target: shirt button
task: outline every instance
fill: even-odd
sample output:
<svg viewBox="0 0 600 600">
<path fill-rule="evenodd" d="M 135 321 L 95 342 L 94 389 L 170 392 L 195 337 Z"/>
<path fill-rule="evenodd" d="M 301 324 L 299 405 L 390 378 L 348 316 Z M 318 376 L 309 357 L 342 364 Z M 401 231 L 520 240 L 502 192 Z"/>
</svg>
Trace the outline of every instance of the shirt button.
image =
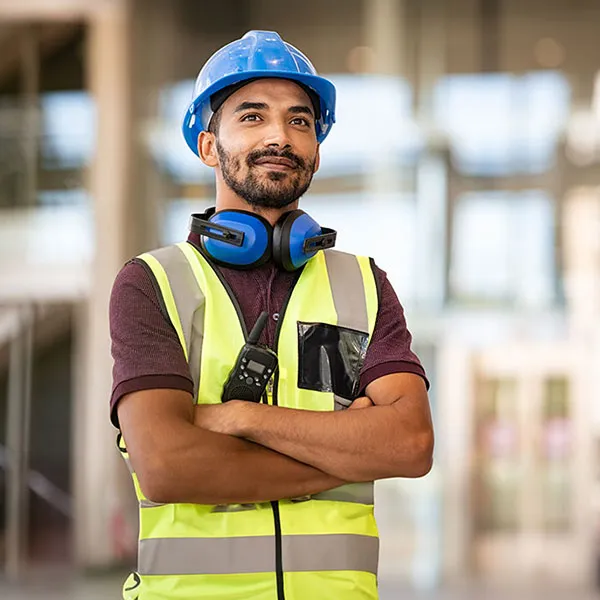
<svg viewBox="0 0 600 600">
<path fill-rule="evenodd" d="M 274 313 L 272 316 L 272 317 L 274 321 L 278 321 L 279 319 L 279 313 Z"/>
</svg>

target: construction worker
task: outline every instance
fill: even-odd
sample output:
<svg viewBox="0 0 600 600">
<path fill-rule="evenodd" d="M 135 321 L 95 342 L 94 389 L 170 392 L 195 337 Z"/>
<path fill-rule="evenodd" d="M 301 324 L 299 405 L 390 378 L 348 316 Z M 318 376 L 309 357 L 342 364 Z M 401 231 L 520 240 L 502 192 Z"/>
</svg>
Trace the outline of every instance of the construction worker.
<svg viewBox="0 0 600 600">
<path fill-rule="evenodd" d="M 138 568 L 124 584 L 124 599 L 352 600 L 377 598 L 378 534 L 373 512 L 373 481 L 386 477 L 420 477 L 431 469 L 433 438 L 425 372 L 414 353 L 401 306 L 384 272 L 370 259 L 334 251 L 335 231 L 321 226 L 297 207 L 319 165 L 319 149 L 335 121 L 335 87 L 317 74 L 309 59 L 274 32 L 254 31 L 218 50 L 201 69 L 182 130 L 190 149 L 216 173 L 216 207 L 191 218 L 188 241 L 138 256 L 124 267 L 115 281 L 110 306 L 114 380 L 111 409 L 120 449 L 132 473 L 141 511 Z M 357 128 L 357 153 L 368 140 L 368 130 Z"/>
</svg>

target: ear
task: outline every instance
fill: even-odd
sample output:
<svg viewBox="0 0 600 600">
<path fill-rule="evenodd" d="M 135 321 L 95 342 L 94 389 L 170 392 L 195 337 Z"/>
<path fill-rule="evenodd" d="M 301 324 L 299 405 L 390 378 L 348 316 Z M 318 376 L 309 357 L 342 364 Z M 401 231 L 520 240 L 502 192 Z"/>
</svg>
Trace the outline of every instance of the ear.
<svg viewBox="0 0 600 600">
<path fill-rule="evenodd" d="M 203 163 L 210 167 L 218 167 L 218 157 L 216 147 L 216 138 L 214 134 L 206 131 L 201 131 L 198 137 L 198 154 Z"/>
</svg>

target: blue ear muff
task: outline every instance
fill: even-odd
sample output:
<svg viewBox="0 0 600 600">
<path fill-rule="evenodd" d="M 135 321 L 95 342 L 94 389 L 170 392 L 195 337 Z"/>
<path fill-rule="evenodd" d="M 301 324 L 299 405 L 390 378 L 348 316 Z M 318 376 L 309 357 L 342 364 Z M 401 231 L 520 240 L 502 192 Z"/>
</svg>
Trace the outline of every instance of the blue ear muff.
<svg viewBox="0 0 600 600">
<path fill-rule="evenodd" d="M 276 263 L 287 271 L 293 271 L 305 264 L 317 251 L 309 255 L 304 254 L 303 246 L 305 238 L 319 235 L 322 229 L 312 218 L 301 210 L 294 210 L 282 215 L 275 225 L 273 232 L 273 258 Z"/>
<path fill-rule="evenodd" d="M 267 262 L 272 254 L 272 228 L 269 222 L 260 216 L 249 212 L 237 210 L 224 210 L 211 214 L 212 211 L 199 215 L 192 215 L 190 226 L 191 231 L 199 234 L 201 247 L 210 258 L 219 265 L 243 269 L 249 269 L 257 267 Z"/>
<path fill-rule="evenodd" d="M 273 258 L 276 263 L 287 271 L 294 271 L 301 267 L 320 250 L 335 246 L 336 232 L 330 229 L 323 228 L 312 218 L 301 210 L 297 209 L 284 214 L 280 217 L 273 230 Z"/>
</svg>

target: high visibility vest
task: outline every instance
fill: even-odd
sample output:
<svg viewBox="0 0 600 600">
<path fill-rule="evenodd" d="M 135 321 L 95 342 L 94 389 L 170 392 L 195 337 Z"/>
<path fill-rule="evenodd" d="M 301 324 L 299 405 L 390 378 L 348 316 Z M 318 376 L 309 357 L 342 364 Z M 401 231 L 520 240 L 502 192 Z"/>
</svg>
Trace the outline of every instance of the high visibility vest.
<svg viewBox="0 0 600 600">
<path fill-rule="evenodd" d="M 132 474 L 139 505 L 140 530 L 137 572 L 131 574 L 124 586 L 125 600 L 375 600 L 377 595 L 378 533 L 374 516 L 373 483 L 351 484 L 303 498 L 245 505 L 156 504 L 145 498 L 134 471 Z M 275 349 L 280 361 L 269 402 L 290 408 L 330 411 L 347 407 L 353 398 L 342 397 L 325 384 L 322 390 L 307 389 L 299 382 L 299 325 L 320 324 L 363 341 L 359 350 L 354 343 L 340 341 L 341 360 L 347 365 L 354 360 L 357 385 L 360 366 L 355 353 L 364 354 L 373 332 L 378 306 L 376 281 L 369 259 L 330 250 L 318 253 L 304 267 L 281 312 L 277 326 Z M 245 341 L 245 326 L 236 301 L 219 272 L 190 243 L 182 243 L 141 255 L 138 259 L 154 275 L 162 305 L 178 335 L 192 375 L 196 403 L 221 403 L 221 391 Z M 119 448 L 129 466 L 125 441 L 119 436 Z"/>
</svg>

